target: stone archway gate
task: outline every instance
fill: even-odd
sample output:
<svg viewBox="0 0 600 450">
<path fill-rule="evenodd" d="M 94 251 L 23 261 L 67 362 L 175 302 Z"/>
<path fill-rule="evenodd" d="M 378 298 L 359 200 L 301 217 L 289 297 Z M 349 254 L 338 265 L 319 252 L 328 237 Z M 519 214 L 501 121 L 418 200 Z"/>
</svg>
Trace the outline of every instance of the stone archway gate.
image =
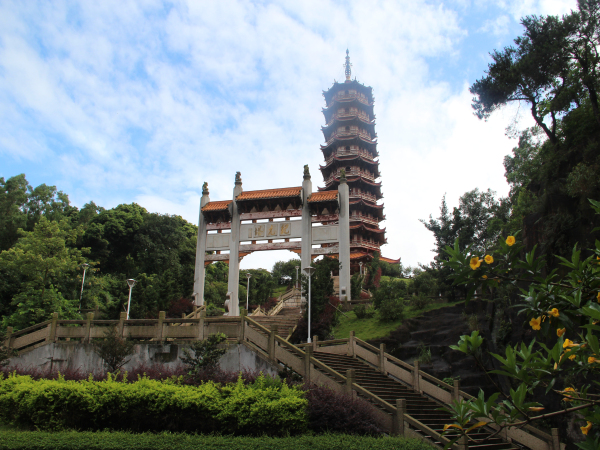
<svg viewBox="0 0 600 450">
<path fill-rule="evenodd" d="M 228 293 L 231 299 L 238 299 L 239 275 L 239 263 L 242 257 L 255 251 L 278 250 L 289 250 L 300 254 L 302 270 L 310 265 L 313 257 L 320 255 L 336 255 L 340 261 L 339 284 L 339 296 L 342 301 L 346 300 L 350 291 L 350 239 L 349 216 L 349 190 L 344 174 L 337 190 L 313 192 L 308 166 L 305 166 L 302 186 L 254 191 L 243 191 L 241 176 L 237 171 L 232 200 L 210 201 L 207 182 L 203 187 L 200 209 L 196 256 L 194 290 L 194 301 L 197 306 L 204 306 L 205 266 L 215 261 L 225 261 L 229 263 Z M 239 316 L 239 305 L 237 300 L 232 300 L 230 306 L 229 316 Z"/>
</svg>

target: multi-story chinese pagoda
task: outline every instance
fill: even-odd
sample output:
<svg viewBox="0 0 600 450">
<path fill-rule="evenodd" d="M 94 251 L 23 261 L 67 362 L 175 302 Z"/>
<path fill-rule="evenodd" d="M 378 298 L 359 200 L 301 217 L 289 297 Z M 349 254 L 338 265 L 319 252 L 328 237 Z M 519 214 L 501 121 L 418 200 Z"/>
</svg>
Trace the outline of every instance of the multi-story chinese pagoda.
<svg viewBox="0 0 600 450">
<path fill-rule="evenodd" d="M 343 170 L 349 186 L 350 212 L 351 261 L 356 271 L 358 263 L 370 260 L 375 252 L 381 254 L 381 246 L 386 243 L 385 228 L 380 228 L 380 222 L 384 220 L 383 204 L 377 204 L 382 197 L 380 177 L 375 125 L 373 89 L 351 79 L 351 67 L 349 53 L 347 49 L 345 67 L 345 82 L 341 83 L 335 82 L 329 90 L 323 92 L 326 104 L 323 110 L 326 125 L 322 127 L 325 143 L 321 147 L 326 165 L 320 166 L 326 187 L 318 190 L 337 190 Z M 380 256 L 382 260 L 392 263 L 398 263 L 399 261 Z"/>
</svg>

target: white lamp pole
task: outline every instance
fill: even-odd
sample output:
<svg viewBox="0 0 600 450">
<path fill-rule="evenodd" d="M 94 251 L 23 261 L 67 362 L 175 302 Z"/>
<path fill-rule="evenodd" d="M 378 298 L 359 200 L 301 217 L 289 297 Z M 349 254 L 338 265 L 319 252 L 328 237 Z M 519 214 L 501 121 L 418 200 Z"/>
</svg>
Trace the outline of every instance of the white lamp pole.
<svg viewBox="0 0 600 450">
<path fill-rule="evenodd" d="M 309 278 L 308 283 L 309 288 L 308 291 L 308 334 L 307 343 L 311 343 L 311 277 L 315 270 L 315 268 L 311 267 L 307 267 L 303 269 L 305 271 Z"/>
<path fill-rule="evenodd" d="M 247 299 L 246 308 L 246 312 L 248 312 L 249 306 L 249 282 L 252 275 L 250 273 L 246 273 L 247 279 Z"/>
<path fill-rule="evenodd" d="M 80 296 L 79 309 L 80 314 L 81 312 L 82 300 L 82 296 L 84 285 L 85 277 L 87 268 L 89 267 L 89 264 L 86 263 L 82 264 L 82 265 L 84 269 L 82 281 Z"/>
<path fill-rule="evenodd" d="M 129 296 L 127 308 L 127 320 L 129 320 L 130 316 L 130 307 L 132 291 L 133 286 L 136 284 L 136 280 L 132 279 L 127 279 L 127 283 L 129 287 Z"/>
<path fill-rule="evenodd" d="M 300 266 L 295 266 L 296 270 L 296 289 L 298 289 L 298 281 L 299 275 L 298 273 Z"/>
</svg>

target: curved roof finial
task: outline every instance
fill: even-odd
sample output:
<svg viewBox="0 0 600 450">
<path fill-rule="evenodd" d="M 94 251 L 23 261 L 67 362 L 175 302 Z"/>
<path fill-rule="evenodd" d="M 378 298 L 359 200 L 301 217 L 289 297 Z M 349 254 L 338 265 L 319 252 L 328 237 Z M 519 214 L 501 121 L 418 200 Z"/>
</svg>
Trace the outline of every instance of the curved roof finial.
<svg viewBox="0 0 600 450">
<path fill-rule="evenodd" d="M 346 81 L 350 81 L 351 79 L 351 68 L 352 64 L 350 63 L 349 50 L 347 49 L 346 53 L 345 62 L 344 67 L 345 65 L 345 73 Z"/>
</svg>

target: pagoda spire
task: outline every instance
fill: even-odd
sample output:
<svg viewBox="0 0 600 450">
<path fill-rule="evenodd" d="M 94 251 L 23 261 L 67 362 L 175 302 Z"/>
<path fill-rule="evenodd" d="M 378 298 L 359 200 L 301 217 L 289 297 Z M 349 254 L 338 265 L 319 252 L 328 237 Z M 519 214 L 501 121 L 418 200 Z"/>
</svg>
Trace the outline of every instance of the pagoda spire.
<svg viewBox="0 0 600 450">
<path fill-rule="evenodd" d="M 351 68 L 352 64 L 350 63 L 349 50 L 347 49 L 346 53 L 345 62 L 344 67 L 345 65 L 345 73 L 346 81 L 351 81 Z"/>
</svg>

